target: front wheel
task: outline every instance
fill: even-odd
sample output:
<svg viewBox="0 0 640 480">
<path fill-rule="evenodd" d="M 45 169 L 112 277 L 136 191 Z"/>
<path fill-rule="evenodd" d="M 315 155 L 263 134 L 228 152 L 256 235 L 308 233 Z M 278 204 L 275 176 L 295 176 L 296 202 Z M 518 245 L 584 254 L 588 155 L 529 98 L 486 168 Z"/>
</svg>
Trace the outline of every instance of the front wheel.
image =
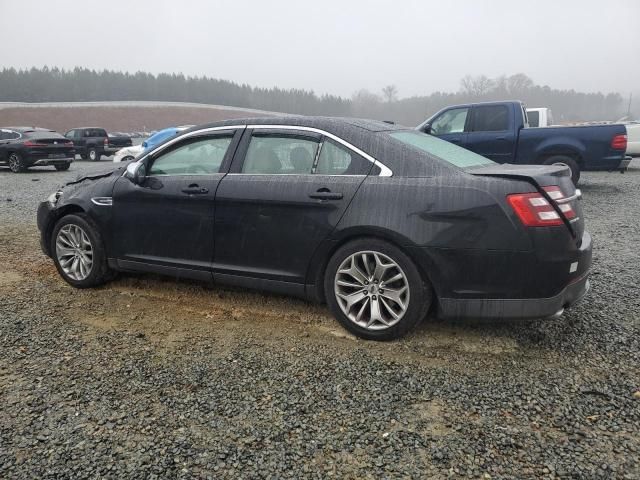
<svg viewBox="0 0 640 480">
<path fill-rule="evenodd" d="M 77 288 L 85 288 L 100 285 L 111 278 L 111 272 L 108 266 L 106 254 L 100 234 L 96 225 L 84 214 L 79 213 L 64 216 L 59 220 L 54 229 L 51 239 L 51 251 L 55 265 L 59 273 L 66 282 Z"/>
<path fill-rule="evenodd" d="M 580 168 L 577 162 L 572 158 L 568 156 L 562 155 L 556 155 L 546 159 L 544 162 L 545 165 L 560 165 L 567 166 L 570 170 L 571 178 L 573 183 L 577 186 L 580 178 Z"/>
<path fill-rule="evenodd" d="M 401 337 L 425 318 L 433 299 L 431 285 L 424 279 L 411 259 L 398 248 L 391 244 L 377 239 L 361 239 L 349 243 L 338 249 L 329 262 L 325 273 L 324 286 L 328 306 L 336 319 L 350 332 L 362 338 L 370 340 L 391 340 Z"/>
<path fill-rule="evenodd" d="M 14 173 L 19 173 L 26 172 L 27 168 L 22 158 L 19 154 L 15 153 L 11 153 L 8 158 L 8 162 L 10 170 Z"/>
</svg>

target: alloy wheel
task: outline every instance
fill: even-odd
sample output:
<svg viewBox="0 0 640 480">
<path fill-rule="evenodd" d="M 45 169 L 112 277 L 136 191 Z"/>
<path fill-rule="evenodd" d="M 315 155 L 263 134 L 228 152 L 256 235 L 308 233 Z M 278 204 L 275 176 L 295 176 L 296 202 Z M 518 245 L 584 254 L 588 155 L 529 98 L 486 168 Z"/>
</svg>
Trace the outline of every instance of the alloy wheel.
<svg viewBox="0 0 640 480">
<path fill-rule="evenodd" d="M 12 153 L 9 157 L 8 161 L 10 169 L 13 172 L 19 172 L 21 169 L 21 164 L 20 159 L 18 155 L 14 153 Z"/>
<path fill-rule="evenodd" d="M 91 161 L 95 161 L 96 159 L 96 151 L 94 150 L 90 150 L 89 153 L 89 158 Z"/>
<path fill-rule="evenodd" d="M 66 224 L 59 231 L 56 238 L 56 254 L 58 262 L 64 273 L 73 280 L 80 281 L 84 280 L 90 275 L 93 264 L 93 247 L 87 233 L 80 226 L 73 224 Z"/>
<path fill-rule="evenodd" d="M 334 289 L 338 305 L 347 318 L 360 327 L 370 330 L 383 330 L 391 327 L 400 321 L 406 312 L 409 304 L 410 289 L 407 277 L 399 265 L 388 256 L 376 251 L 360 251 L 349 256 L 342 262 L 337 271 L 334 281 Z"/>
</svg>

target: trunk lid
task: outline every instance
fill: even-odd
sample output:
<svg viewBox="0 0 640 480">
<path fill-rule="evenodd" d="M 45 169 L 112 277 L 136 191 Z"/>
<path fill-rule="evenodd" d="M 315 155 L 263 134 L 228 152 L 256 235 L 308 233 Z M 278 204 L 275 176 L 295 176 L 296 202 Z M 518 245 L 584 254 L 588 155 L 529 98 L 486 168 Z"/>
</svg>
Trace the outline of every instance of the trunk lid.
<svg viewBox="0 0 640 480">
<path fill-rule="evenodd" d="M 584 219 L 580 200 L 581 196 L 580 190 L 576 189 L 571 179 L 571 172 L 567 166 L 559 165 L 540 166 L 533 165 L 491 164 L 466 169 L 466 172 L 476 176 L 486 176 L 525 181 L 535 187 L 537 191 L 545 197 L 563 219 L 565 225 L 574 237 L 579 247 L 584 231 Z M 563 198 L 556 199 L 552 198 L 544 187 L 551 187 L 556 186 L 560 188 Z M 566 204 L 570 205 L 576 216 L 568 220 L 562 211 Z"/>
</svg>

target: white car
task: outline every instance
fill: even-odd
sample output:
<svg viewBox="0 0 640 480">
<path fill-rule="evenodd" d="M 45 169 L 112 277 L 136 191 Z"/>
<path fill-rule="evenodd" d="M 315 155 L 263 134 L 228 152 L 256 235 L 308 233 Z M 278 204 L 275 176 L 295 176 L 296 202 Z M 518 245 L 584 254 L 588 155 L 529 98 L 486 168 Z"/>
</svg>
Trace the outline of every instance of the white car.
<svg viewBox="0 0 640 480">
<path fill-rule="evenodd" d="M 626 154 L 633 157 L 640 157 L 640 122 L 636 121 L 624 124 L 626 128 L 627 134 L 627 147 Z"/>
<path fill-rule="evenodd" d="M 146 149 L 141 145 L 136 145 L 128 147 L 123 148 L 117 151 L 114 156 L 113 162 L 126 162 L 132 160 Z"/>
<path fill-rule="evenodd" d="M 194 125 L 182 125 L 184 126 L 171 127 L 161 130 L 152 135 L 139 145 L 128 147 L 118 150 L 114 156 L 113 162 L 126 162 L 132 160 L 145 151 L 154 147 L 165 140 L 188 128 L 192 127 Z"/>
</svg>

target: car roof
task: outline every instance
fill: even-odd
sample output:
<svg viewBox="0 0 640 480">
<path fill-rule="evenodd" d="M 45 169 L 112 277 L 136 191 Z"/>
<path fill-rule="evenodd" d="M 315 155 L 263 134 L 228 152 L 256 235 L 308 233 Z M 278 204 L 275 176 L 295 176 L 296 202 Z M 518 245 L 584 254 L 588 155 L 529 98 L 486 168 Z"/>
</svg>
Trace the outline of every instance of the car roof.
<svg viewBox="0 0 640 480">
<path fill-rule="evenodd" d="M 4 129 L 11 130 L 23 133 L 28 132 L 42 131 L 47 132 L 55 132 L 55 131 L 51 129 L 38 127 L 16 126 L 8 126 L 4 127 L 0 127 L 0 128 Z"/>
<path fill-rule="evenodd" d="M 311 127 L 333 132 L 337 130 L 351 129 L 356 130 L 365 130 L 371 132 L 378 132 L 398 130 L 405 130 L 410 128 L 383 121 L 366 119 L 354 118 L 311 116 L 304 116 L 284 115 L 282 116 L 258 117 L 227 120 L 193 127 L 192 130 L 197 130 L 207 128 L 212 128 L 222 126 L 233 126 L 237 125 L 242 126 L 257 124 L 264 125 L 279 125 L 292 126 Z"/>
</svg>

